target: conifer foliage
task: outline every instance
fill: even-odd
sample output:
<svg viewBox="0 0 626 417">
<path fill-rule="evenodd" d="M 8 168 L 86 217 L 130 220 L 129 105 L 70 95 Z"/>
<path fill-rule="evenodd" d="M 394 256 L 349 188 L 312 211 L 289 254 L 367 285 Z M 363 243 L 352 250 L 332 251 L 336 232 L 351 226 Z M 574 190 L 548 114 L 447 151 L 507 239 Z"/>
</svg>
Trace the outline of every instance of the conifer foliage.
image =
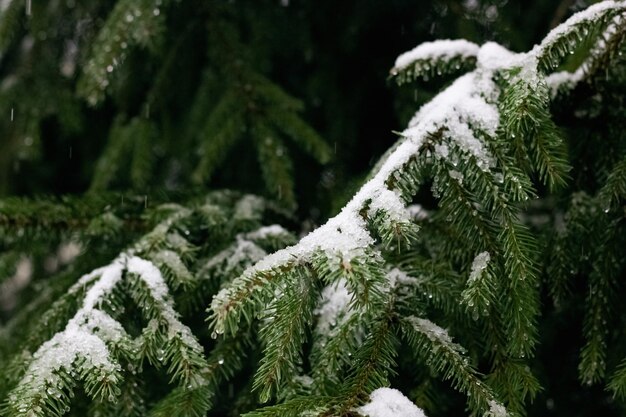
<svg viewBox="0 0 626 417">
<path fill-rule="evenodd" d="M 532 415 L 532 402 L 546 386 L 546 366 L 538 353 L 551 315 L 580 313 L 583 317 L 578 371 L 580 386 L 601 385 L 621 404 L 626 400 L 626 345 L 617 323 L 625 314 L 618 302 L 625 270 L 626 132 L 623 128 L 625 1 L 604 1 L 573 15 L 528 52 L 515 53 L 492 41 L 479 45 L 462 39 L 427 42 L 399 56 L 389 74 L 401 87 L 443 76 L 453 80 L 419 109 L 349 202 L 324 224 L 298 239 L 292 166 L 283 143 L 287 138 L 323 165 L 330 160 L 330 148 L 299 115 L 303 105 L 253 66 L 236 29 L 214 16 L 227 12 L 211 2 L 206 41 L 210 59 L 186 118 L 186 140 L 199 150 L 189 184 L 206 184 L 239 140 L 246 139 L 258 155 L 263 181 L 274 200 L 232 191 L 213 191 L 204 196 L 172 194 L 150 203 L 138 194 L 117 205 L 120 195 L 105 193 L 123 174 L 121 161 L 130 158 L 127 186 L 148 187 L 156 160 L 145 156 L 154 138 L 169 134 L 167 120 L 144 117 L 157 110 L 175 57 L 168 57 L 140 106 L 142 115 L 119 115 L 114 121 L 87 196 L 54 200 L 5 199 L 0 202 L 2 288 L 18 285 L 19 265 L 32 239 L 51 229 L 45 238 L 54 244 L 78 241 L 84 251 L 75 259 L 55 261 L 64 263 L 0 330 L 0 414 L 8 416 L 167 416 L 244 415 L 248 417 L 444 415 L 448 399 L 462 396 L 468 416 L 502 417 Z M 164 37 L 167 14 L 178 2 L 119 0 L 94 39 L 71 99 L 100 105 L 116 92 L 117 74 L 124 71 L 136 48 L 153 49 Z M 11 45 L 19 1 L 7 5 L 0 24 L 0 47 Z M 420 198 L 437 202 L 430 209 Z"/>
</svg>

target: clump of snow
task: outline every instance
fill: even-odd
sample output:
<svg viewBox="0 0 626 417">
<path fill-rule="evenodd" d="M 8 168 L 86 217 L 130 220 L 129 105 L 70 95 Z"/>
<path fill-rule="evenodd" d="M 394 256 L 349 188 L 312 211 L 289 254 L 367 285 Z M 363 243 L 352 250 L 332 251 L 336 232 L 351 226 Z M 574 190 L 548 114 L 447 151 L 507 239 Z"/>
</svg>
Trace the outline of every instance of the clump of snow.
<svg viewBox="0 0 626 417">
<path fill-rule="evenodd" d="M 419 204 L 412 204 L 407 207 L 407 209 L 411 218 L 417 221 L 421 221 L 426 219 L 429 215 L 428 211 L 425 209 Z"/>
<path fill-rule="evenodd" d="M 562 71 L 551 73 L 546 78 L 546 82 L 550 89 L 552 97 L 555 97 L 560 89 L 572 89 L 583 80 L 591 64 L 593 58 L 606 49 L 607 40 L 611 39 L 618 31 L 618 28 L 622 26 L 625 18 L 617 14 L 612 20 L 602 35 L 598 37 L 596 44 L 590 49 L 590 57 L 581 64 L 574 72 Z"/>
<path fill-rule="evenodd" d="M 399 391 L 391 388 L 379 388 L 370 393 L 370 402 L 358 408 L 357 411 L 364 416 L 373 417 L 426 417 L 423 411 L 419 408 Z"/>
<path fill-rule="evenodd" d="M 419 282 L 417 279 L 408 275 L 404 272 L 397 268 L 392 268 L 386 275 L 390 288 L 394 288 L 399 285 L 404 286 L 408 286 L 415 285 Z"/>
<path fill-rule="evenodd" d="M 310 387 L 312 386 L 314 382 L 313 378 L 307 375 L 297 375 L 293 377 L 294 382 L 295 382 L 304 387 Z"/>
<path fill-rule="evenodd" d="M 234 251 L 232 252 L 227 261 L 227 268 L 234 268 L 244 262 L 254 262 L 258 261 L 267 255 L 265 251 L 258 246 L 252 242 L 242 239 L 238 239 L 237 244 Z"/>
<path fill-rule="evenodd" d="M 485 251 L 480 253 L 474 258 L 471 269 L 470 276 L 468 282 L 472 282 L 479 278 L 487 267 L 490 260 L 490 256 L 489 252 Z"/>
<path fill-rule="evenodd" d="M 475 157 L 478 165 L 484 170 L 488 170 L 493 164 L 493 158 L 471 128 L 470 124 L 476 129 L 480 129 L 490 135 L 494 135 L 499 123 L 499 114 L 495 104 L 487 102 L 483 96 L 483 91 L 476 88 L 477 84 L 495 89 L 495 85 L 484 80 L 484 75 L 477 72 L 472 72 L 460 77 L 449 87 L 440 93 L 428 103 L 421 107 L 409 123 L 409 128 L 402 132 L 402 136 L 409 138 L 422 138 L 428 133 L 443 129 L 446 137 L 464 151 Z M 437 154 L 445 158 L 449 155 L 448 149 L 440 147 L 436 149 Z M 488 90 L 487 95 L 492 95 Z"/>
<path fill-rule="evenodd" d="M 482 45 L 477 56 L 477 63 L 479 67 L 485 70 L 490 71 L 517 66 L 519 66 L 520 62 L 524 59 L 524 54 L 517 54 L 508 50 L 503 46 L 495 42 L 487 42 Z"/>
<path fill-rule="evenodd" d="M 76 242 L 71 241 L 61 245 L 58 249 L 57 254 L 59 262 L 63 265 L 67 264 L 71 262 L 82 252 L 82 248 L 80 244 Z"/>
<path fill-rule="evenodd" d="M 403 53 L 397 58 L 394 66 L 394 70 L 400 70 L 407 67 L 416 61 L 421 60 L 432 60 L 436 59 L 443 60 L 449 60 L 456 57 L 462 57 L 464 58 L 476 56 L 479 50 L 478 45 L 463 39 L 457 40 L 439 40 L 431 42 L 426 42 L 419 45 L 410 51 Z"/>
<path fill-rule="evenodd" d="M 490 417 L 508 417 L 509 415 L 505 407 L 500 403 L 494 400 L 490 400 L 489 403 L 489 413 Z"/>
<path fill-rule="evenodd" d="M 103 299 L 103 297 L 111 292 L 115 286 L 122 278 L 123 263 L 123 258 L 118 258 L 112 262 L 109 266 L 100 270 L 101 272 L 100 277 L 96 283 L 92 286 L 85 296 L 82 310 L 90 310 L 96 307 L 99 302 Z"/>
<path fill-rule="evenodd" d="M 395 190 L 385 189 L 380 190 L 377 198 L 370 203 L 369 215 L 372 216 L 379 210 L 384 212 L 391 217 L 391 219 L 400 221 L 408 219 L 410 215 L 407 210 L 406 204 Z"/>
<path fill-rule="evenodd" d="M 75 321 L 71 321 L 64 331 L 58 333 L 51 339 L 43 344 L 35 353 L 32 361 L 24 377 L 18 385 L 19 394 L 22 399 L 31 398 L 38 395 L 49 386 L 58 387 L 61 381 L 57 373 L 62 370 L 69 372 L 72 366 L 78 358 L 84 359 L 81 368 L 86 369 L 97 368 L 109 375 L 114 375 L 121 370 L 119 365 L 113 361 L 105 344 L 101 339 Z"/>
</svg>

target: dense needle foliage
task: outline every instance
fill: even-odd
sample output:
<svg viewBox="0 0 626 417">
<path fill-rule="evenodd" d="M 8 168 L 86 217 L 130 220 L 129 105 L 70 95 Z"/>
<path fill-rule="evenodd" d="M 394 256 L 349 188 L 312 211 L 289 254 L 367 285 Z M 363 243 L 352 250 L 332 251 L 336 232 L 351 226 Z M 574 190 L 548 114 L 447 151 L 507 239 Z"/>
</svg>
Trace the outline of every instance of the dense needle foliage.
<svg viewBox="0 0 626 417">
<path fill-rule="evenodd" d="M 605 0 L 574 14 L 567 4 L 531 3 L 523 11 L 508 2 L 389 2 L 337 5 L 312 2 L 125 0 L 92 2 L 8 0 L 0 5 L 0 134 L 0 416 L 355 416 L 386 417 L 385 406 L 397 415 L 428 416 L 620 415 L 626 411 L 626 355 L 624 291 L 626 232 L 626 61 L 626 2 Z M 397 85 L 394 104 L 378 88 L 386 82 Z M 391 28 L 405 35 L 395 44 L 384 36 Z M 421 42 L 434 36 L 469 39 Z M 384 55 L 414 48 L 396 58 Z M 523 30 L 536 24 L 544 33 Z M 381 44 L 379 57 L 368 48 Z"/>
</svg>

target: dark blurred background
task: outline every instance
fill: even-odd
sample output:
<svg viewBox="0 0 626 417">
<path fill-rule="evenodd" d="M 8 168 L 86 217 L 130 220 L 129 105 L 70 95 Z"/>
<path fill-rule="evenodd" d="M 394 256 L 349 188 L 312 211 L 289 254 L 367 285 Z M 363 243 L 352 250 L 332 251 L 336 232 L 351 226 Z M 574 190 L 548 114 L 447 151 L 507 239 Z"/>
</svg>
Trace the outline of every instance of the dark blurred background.
<svg viewBox="0 0 626 417">
<path fill-rule="evenodd" d="M 340 207 L 378 157 L 396 140 L 392 130 L 401 130 L 417 107 L 442 85 L 425 83 L 399 89 L 388 80 L 389 70 L 398 55 L 425 41 L 448 38 L 463 38 L 479 43 L 494 40 L 515 51 L 524 51 L 540 40 L 551 27 L 589 2 L 565 0 L 424 1 L 394 0 L 330 1 L 270 0 L 212 2 L 178 1 L 168 7 L 166 31 L 153 48 L 137 49 L 128 57 L 109 96 L 95 108 L 71 96 L 83 62 L 114 1 L 89 2 L 85 5 L 57 0 L 45 5 L 34 2 L 31 17 L 21 17 L 0 62 L 0 134 L 0 195 L 27 195 L 81 193 L 88 189 L 96 162 L 103 152 L 113 120 L 121 114 L 128 118 L 141 112 L 143 100 L 167 57 L 162 51 L 175 47 L 179 52 L 160 98 L 160 104 L 150 117 L 159 121 L 161 138 L 167 134 L 169 145 L 154 142 L 158 169 L 142 194 L 162 188 L 172 189 L 187 188 L 192 151 L 184 140 L 185 122 L 181 119 L 198 86 L 203 68 L 211 64 L 209 40 L 202 35 L 215 17 L 203 3 L 217 3 L 224 18 L 237 27 L 248 61 L 292 95 L 304 101 L 306 108 L 303 118 L 313 126 L 335 151 L 335 159 L 324 168 L 296 149 L 292 151 L 300 214 L 317 220 L 326 217 Z M 244 189 L 262 193 L 255 154 L 246 152 L 246 142 L 226 157 L 226 162 L 206 186 Z M 112 189 L 128 189 L 128 184 L 122 180 L 112 183 Z"/>
</svg>

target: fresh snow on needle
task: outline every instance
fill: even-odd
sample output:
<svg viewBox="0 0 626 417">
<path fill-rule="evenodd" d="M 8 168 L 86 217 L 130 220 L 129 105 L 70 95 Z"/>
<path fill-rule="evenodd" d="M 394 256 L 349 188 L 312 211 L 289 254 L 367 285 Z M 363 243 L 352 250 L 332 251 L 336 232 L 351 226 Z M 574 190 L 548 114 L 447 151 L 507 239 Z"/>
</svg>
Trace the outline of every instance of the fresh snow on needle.
<svg viewBox="0 0 626 417">
<path fill-rule="evenodd" d="M 395 62 L 395 70 L 399 70 L 409 66 L 416 61 L 421 60 L 443 59 L 448 60 L 455 57 L 467 57 L 476 56 L 479 49 L 478 45 L 463 39 L 457 40 L 439 40 L 431 42 L 422 43 L 413 49 L 400 55 Z"/>
<path fill-rule="evenodd" d="M 568 32 L 572 31 L 574 26 L 578 25 L 584 22 L 590 22 L 596 20 L 603 14 L 612 9 L 625 8 L 626 4 L 622 2 L 619 4 L 614 1 L 606 1 L 594 4 L 584 10 L 574 14 L 563 23 L 555 28 L 544 38 L 542 42 L 533 49 L 531 53 L 538 55 L 542 54 L 546 48 L 553 44 L 556 40 L 560 38 Z"/>
<path fill-rule="evenodd" d="M 422 333 L 432 341 L 451 346 L 453 345 L 452 339 L 449 335 L 447 331 L 434 323 L 427 319 L 420 318 L 414 317 L 409 317 L 408 319 L 413 325 L 416 330 Z"/>
<path fill-rule="evenodd" d="M 346 280 L 342 278 L 336 282 L 326 287 L 322 290 L 320 306 L 314 311 L 318 317 L 317 332 L 323 335 L 328 335 L 332 329 L 342 321 L 345 321 L 351 314 L 353 310 L 349 310 L 349 304 L 351 299 L 351 295 L 346 284 Z"/>
<path fill-rule="evenodd" d="M 370 402 L 357 409 L 360 414 L 370 417 L 426 417 L 423 411 L 413 403 L 398 390 L 390 388 L 378 388 L 370 394 Z"/>
<path fill-rule="evenodd" d="M 495 91 L 495 84 L 481 73 L 471 72 L 460 77 L 449 87 L 440 93 L 417 112 L 402 135 L 415 140 L 439 129 L 444 129 L 444 135 L 452 142 L 457 144 L 462 150 L 475 157 L 481 169 L 488 170 L 493 164 L 493 158 L 468 124 L 473 124 L 474 129 L 481 129 L 490 135 L 494 135 L 499 123 L 499 115 L 495 104 L 487 102 L 481 93 L 485 91 Z M 439 156 L 446 158 L 450 154 L 447 145 L 445 148 L 439 147 L 435 150 Z M 477 86 L 487 87 L 487 90 L 478 89 Z"/>
<path fill-rule="evenodd" d="M 180 322 L 178 313 L 174 310 L 167 286 L 159 269 L 152 263 L 139 257 L 123 254 L 106 267 L 99 268 L 81 277 L 71 291 L 95 281 L 84 297 L 83 305 L 69 321 L 65 329 L 56 334 L 36 351 L 25 377 L 19 385 L 27 388 L 21 395 L 28 397 L 36 394 L 47 386 L 56 386 L 59 382 L 58 370 L 69 371 L 79 358 L 83 359 L 81 367 L 85 369 L 97 368 L 108 374 L 119 371 L 120 367 L 110 355 L 106 343 L 115 343 L 128 336 L 121 324 L 100 308 L 100 304 L 109 295 L 122 278 L 124 269 L 135 275 L 146 284 L 153 299 L 167 326 L 169 337 L 177 336 L 191 349 L 201 352 L 202 348 L 194 337 L 189 328 Z"/>
<path fill-rule="evenodd" d="M 490 256 L 489 252 L 485 251 L 478 254 L 475 258 L 472 264 L 469 280 L 469 282 L 473 282 L 481 276 L 483 271 L 486 269 L 490 260 Z"/>
<path fill-rule="evenodd" d="M 494 400 L 490 400 L 489 403 L 490 410 L 489 411 L 491 417 L 508 417 L 509 415 L 506 410 L 506 409 L 503 405 L 498 402 Z"/>
</svg>

